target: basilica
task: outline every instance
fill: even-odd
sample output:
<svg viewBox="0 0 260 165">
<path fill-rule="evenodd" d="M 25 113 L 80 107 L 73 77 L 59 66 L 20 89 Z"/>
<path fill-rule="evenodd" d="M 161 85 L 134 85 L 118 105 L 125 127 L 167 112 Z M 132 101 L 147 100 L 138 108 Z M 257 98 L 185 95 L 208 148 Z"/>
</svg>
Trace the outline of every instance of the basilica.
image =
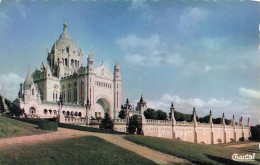
<svg viewBox="0 0 260 165">
<path fill-rule="evenodd" d="M 121 108 L 121 81 L 120 66 L 117 60 L 114 67 L 114 73 L 111 73 L 103 63 L 99 66 L 95 67 L 94 55 L 91 51 L 88 56 L 87 67 L 83 66 L 83 53 L 71 39 L 68 30 L 67 22 L 64 22 L 63 31 L 59 38 L 54 44 L 51 51 L 47 50 L 47 61 L 46 65 L 42 64 L 39 70 L 37 69 L 31 74 L 30 69 L 25 81 L 20 84 L 19 97 L 18 101 L 21 109 L 23 109 L 27 117 L 46 118 L 56 118 L 61 123 L 73 124 L 99 128 L 100 120 L 106 112 L 111 116 L 115 124 L 114 129 L 121 132 L 127 132 L 130 116 L 137 115 L 141 120 L 142 134 L 146 136 L 151 136 L 175 139 L 197 143 L 210 144 L 225 143 L 247 139 L 251 136 L 249 118 L 246 126 L 243 123 L 243 116 L 239 120 L 239 126 L 236 122 L 234 116 L 231 124 L 225 124 L 225 116 L 223 112 L 221 124 L 213 124 L 212 113 L 210 110 L 208 123 L 200 123 L 196 118 L 196 110 L 194 106 L 192 113 L 193 118 L 191 122 L 183 121 L 176 121 L 174 116 L 175 110 L 173 102 L 170 108 L 171 112 L 171 116 L 169 120 L 162 120 L 146 119 L 143 112 L 147 110 L 147 103 L 142 96 L 136 107 L 136 111 L 132 111 L 128 98 L 122 108 L 126 110 L 126 119 L 121 119 L 117 117 Z"/>
<path fill-rule="evenodd" d="M 76 118 L 82 118 L 86 116 L 86 110 L 85 106 L 87 102 L 90 105 L 89 116 L 91 118 L 103 117 L 105 112 L 108 112 L 112 118 L 116 119 L 121 108 L 121 83 L 120 66 L 117 60 L 114 67 L 114 74 L 103 63 L 99 66 L 95 67 L 95 63 L 94 56 L 92 52 L 88 55 L 87 67 L 83 66 L 83 54 L 82 52 L 71 38 L 68 32 L 68 25 L 66 20 L 63 25 L 63 31 L 57 41 L 53 45 L 53 46 L 50 52 L 47 48 L 47 64 L 42 63 L 40 69 L 37 69 L 31 73 L 30 69 L 24 82 L 20 84 L 19 97 L 20 108 L 25 110 L 24 111 L 27 116 L 42 118 L 52 118 L 57 116 L 59 109 L 58 102 L 61 97 L 63 101 L 62 112 L 63 116 L 68 116 Z"/>
</svg>

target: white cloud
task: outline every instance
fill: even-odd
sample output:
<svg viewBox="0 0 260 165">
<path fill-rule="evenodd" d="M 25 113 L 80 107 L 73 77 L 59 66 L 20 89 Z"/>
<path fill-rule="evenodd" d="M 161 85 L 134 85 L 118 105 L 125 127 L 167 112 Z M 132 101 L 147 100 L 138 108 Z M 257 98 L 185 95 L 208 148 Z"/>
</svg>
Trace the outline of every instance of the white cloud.
<svg viewBox="0 0 260 165">
<path fill-rule="evenodd" d="M 205 72 L 207 72 L 213 69 L 211 66 L 206 65 L 205 68 Z"/>
<path fill-rule="evenodd" d="M 238 89 L 240 94 L 244 97 L 248 98 L 259 99 L 260 99 L 260 92 L 258 91 L 253 90 L 251 89 L 247 89 L 242 87 Z"/>
<path fill-rule="evenodd" d="M 145 62 L 145 57 L 137 54 L 132 54 L 134 55 L 126 55 L 125 57 L 126 61 L 131 63 L 134 64 L 141 64 Z"/>
<path fill-rule="evenodd" d="M 183 13 L 179 18 L 179 23 L 178 25 L 180 29 L 184 32 L 188 32 L 188 33 L 192 32 L 197 29 L 201 22 L 205 20 L 206 19 L 208 15 L 208 11 L 204 9 L 196 7 L 187 7 L 189 8 L 184 9 Z"/>
<path fill-rule="evenodd" d="M 209 110 L 211 109 L 215 111 L 218 115 L 229 110 L 230 113 L 230 107 L 234 107 L 232 101 L 228 100 L 221 99 L 211 98 L 208 100 L 204 100 L 200 98 L 180 98 L 182 97 L 175 95 L 165 94 L 158 100 L 149 100 L 148 103 L 148 107 L 150 107 L 156 109 L 161 109 L 167 112 L 169 111 L 170 105 L 173 102 L 177 110 L 184 113 L 191 113 L 193 107 L 197 107 L 195 108 L 199 110 L 197 112 L 203 115 L 208 114 Z M 234 112 L 238 109 L 236 108 L 231 108 L 235 111 L 232 112 Z"/>
<path fill-rule="evenodd" d="M 130 11 L 139 12 L 140 14 L 140 18 L 141 18 L 146 21 L 151 21 L 153 17 L 152 11 L 149 4 L 148 5 L 148 0 L 135 0 L 131 1 L 131 6 L 129 8 Z"/>
<path fill-rule="evenodd" d="M 20 76 L 14 73 L 10 73 L 6 75 L 1 75 L 0 78 L 0 87 L 1 85 L 0 91 L 1 95 L 2 95 L 7 98 L 12 100 L 16 98 L 17 98 L 17 96 L 19 89 L 20 86 L 19 85 L 23 80 Z"/>
<path fill-rule="evenodd" d="M 120 38 L 116 40 L 116 44 L 125 52 L 125 59 L 132 64 L 141 64 L 145 66 L 146 65 L 158 65 L 162 64 L 162 65 L 166 64 L 176 66 L 183 62 L 183 59 L 181 55 L 176 53 L 176 54 L 171 53 L 166 50 L 165 51 L 167 44 L 160 41 L 160 38 L 158 34 L 152 34 L 151 36 L 147 37 L 139 37 L 135 35 L 127 35 L 126 37 Z"/>
<path fill-rule="evenodd" d="M 117 39 L 116 44 L 120 46 L 121 49 L 126 50 L 130 50 L 134 49 L 141 48 L 152 50 L 156 49 L 160 43 L 160 38 L 158 34 L 152 34 L 150 37 L 146 38 L 141 38 L 135 35 L 129 35 L 123 38 Z"/>
</svg>

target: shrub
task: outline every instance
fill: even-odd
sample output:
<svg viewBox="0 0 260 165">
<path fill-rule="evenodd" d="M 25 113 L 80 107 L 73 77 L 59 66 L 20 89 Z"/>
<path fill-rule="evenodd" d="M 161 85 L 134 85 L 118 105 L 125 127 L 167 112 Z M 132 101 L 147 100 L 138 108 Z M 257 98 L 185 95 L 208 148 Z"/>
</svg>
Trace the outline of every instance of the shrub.
<svg viewBox="0 0 260 165">
<path fill-rule="evenodd" d="M 239 138 L 239 141 L 245 141 L 245 139 L 246 138 L 243 137 Z"/>
<path fill-rule="evenodd" d="M 222 139 L 220 138 L 217 139 L 218 143 L 222 143 Z"/>
<path fill-rule="evenodd" d="M 56 122 L 42 121 L 38 123 L 38 126 L 40 129 L 52 131 L 57 131 L 58 124 Z"/>
<path fill-rule="evenodd" d="M 58 126 L 64 128 L 79 130 L 83 131 L 94 132 L 104 133 L 113 134 L 120 134 L 125 135 L 127 134 L 123 132 L 119 132 L 114 130 L 105 129 L 101 129 L 90 127 L 81 126 L 69 124 L 62 123 L 58 123 Z"/>
<path fill-rule="evenodd" d="M 230 138 L 230 142 L 234 142 L 236 141 L 232 138 Z"/>
<path fill-rule="evenodd" d="M 105 115 L 104 119 L 101 120 L 101 123 L 100 128 L 104 129 L 108 129 L 113 130 L 114 128 L 114 123 L 112 119 L 111 118 L 108 113 L 105 113 Z"/>
</svg>

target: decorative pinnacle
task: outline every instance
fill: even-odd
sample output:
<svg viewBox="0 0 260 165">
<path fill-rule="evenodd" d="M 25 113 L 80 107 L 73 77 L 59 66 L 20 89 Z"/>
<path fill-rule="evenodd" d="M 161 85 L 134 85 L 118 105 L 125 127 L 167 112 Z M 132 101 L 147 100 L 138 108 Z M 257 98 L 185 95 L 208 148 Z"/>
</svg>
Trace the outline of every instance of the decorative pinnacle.
<svg viewBox="0 0 260 165">
<path fill-rule="evenodd" d="M 126 104 L 129 104 L 129 100 L 127 96 Z"/>
<path fill-rule="evenodd" d="M 142 104 L 143 100 L 143 95 L 141 95 L 140 101 Z"/>
<path fill-rule="evenodd" d="M 196 112 L 196 110 L 194 106 L 193 108 L 193 112 Z"/>
<path fill-rule="evenodd" d="M 174 108 L 174 105 L 172 101 L 171 108 Z"/>
<path fill-rule="evenodd" d="M 210 115 L 212 115 L 212 111 L 210 109 Z"/>
<path fill-rule="evenodd" d="M 67 26 L 67 21 L 65 20 L 63 25 L 64 27 L 63 31 L 66 32 L 67 32 L 67 28 L 68 24 Z"/>
</svg>

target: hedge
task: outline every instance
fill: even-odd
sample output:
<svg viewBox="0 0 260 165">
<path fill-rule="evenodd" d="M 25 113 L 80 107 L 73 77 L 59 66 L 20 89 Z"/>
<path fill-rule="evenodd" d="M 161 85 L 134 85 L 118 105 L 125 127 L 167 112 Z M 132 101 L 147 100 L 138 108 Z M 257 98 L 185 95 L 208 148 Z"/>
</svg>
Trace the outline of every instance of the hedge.
<svg viewBox="0 0 260 165">
<path fill-rule="evenodd" d="M 115 131 L 115 130 L 102 129 L 89 127 L 84 126 L 72 125 L 73 124 L 58 123 L 58 126 L 64 128 L 79 130 L 83 131 L 94 132 L 102 133 L 113 134 L 117 134 L 126 135 L 127 133 Z"/>
<path fill-rule="evenodd" d="M 75 125 L 62 123 L 58 123 L 58 127 L 60 127 L 65 128 L 78 130 L 92 132 L 102 133 L 113 134 L 117 134 L 126 135 L 127 133 L 115 131 L 116 130 L 111 130 L 95 128 L 90 127 L 82 126 Z M 39 127 L 39 123 L 42 122 L 46 121 L 49 122 L 53 120 L 51 119 L 43 119 L 27 118 L 21 118 L 13 117 L 5 115 L 7 117 L 17 120 L 29 123 L 38 125 Z"/>
<path fill-rule="evenodd" d="M 58 124 L 56 122 L 44 121 L 40 121 L 42 122 L 38 122 L 38 127 L 43 130 L 56 131 L 57 131 Z"/>
</svg>

